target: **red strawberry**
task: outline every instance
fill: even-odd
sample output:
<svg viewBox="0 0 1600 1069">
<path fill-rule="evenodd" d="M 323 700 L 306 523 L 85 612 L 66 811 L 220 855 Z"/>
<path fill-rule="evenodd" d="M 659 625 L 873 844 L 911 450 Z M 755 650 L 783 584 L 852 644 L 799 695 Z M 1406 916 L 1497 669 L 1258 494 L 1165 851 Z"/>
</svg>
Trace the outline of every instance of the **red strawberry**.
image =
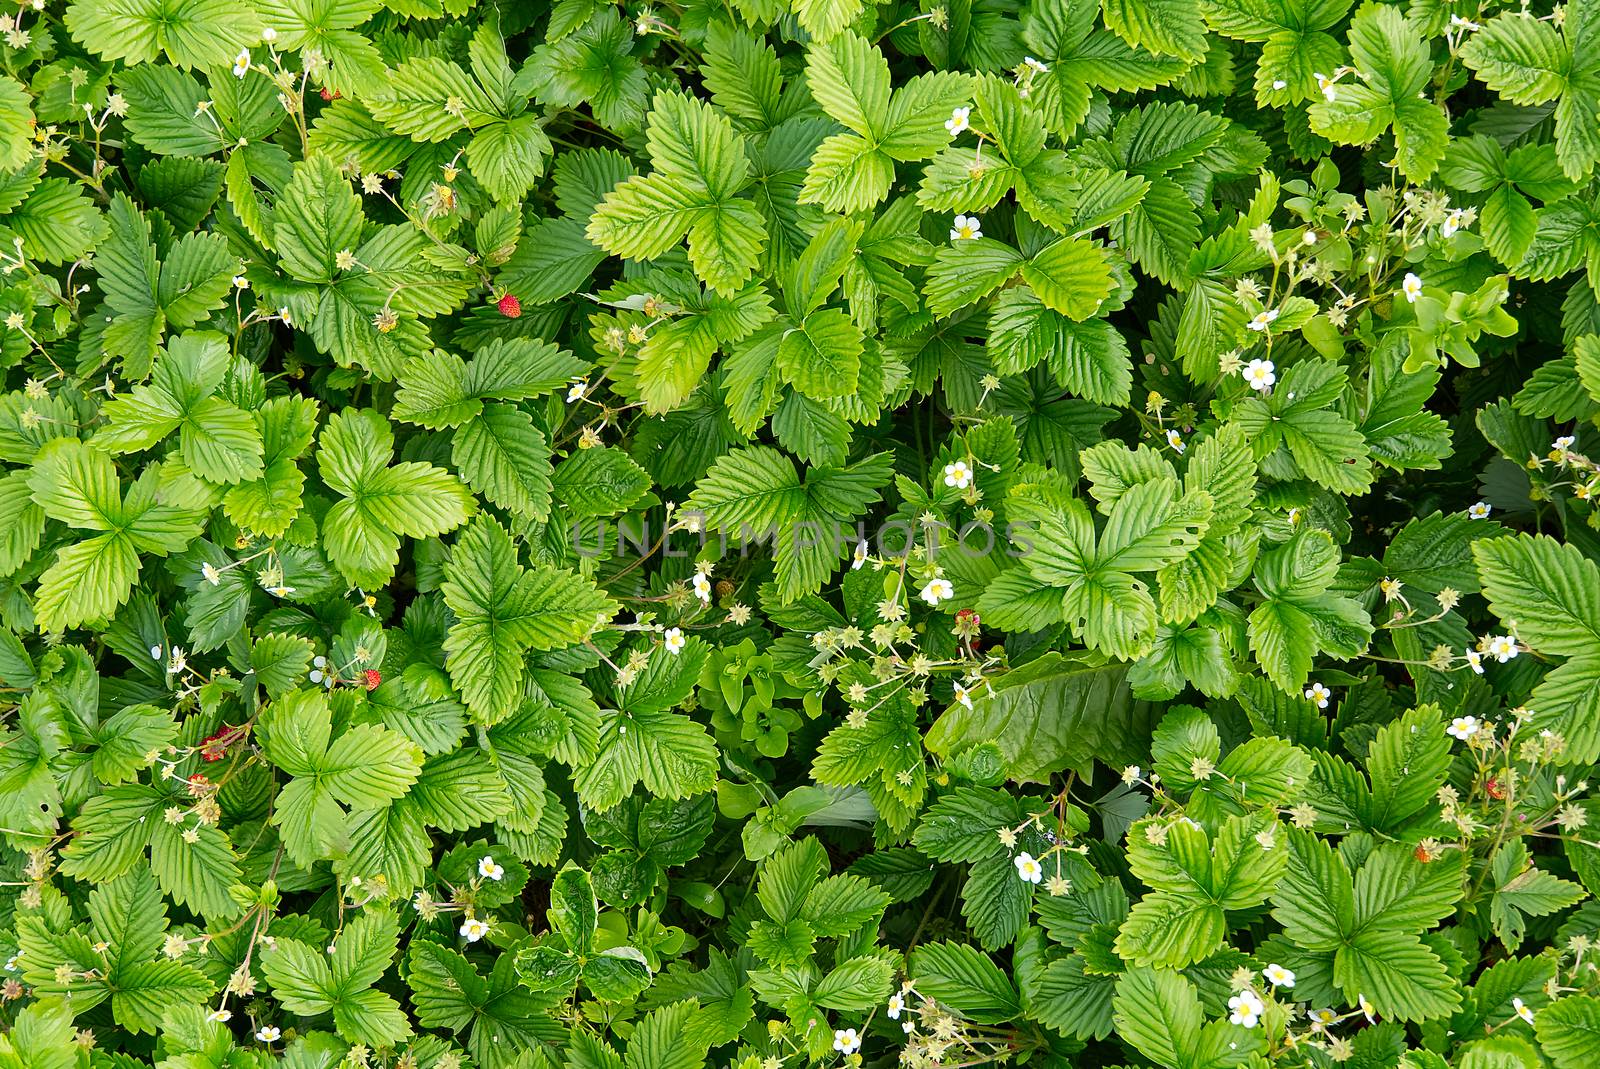
<svg viewBox="0 0 1600 1069">
<path fill-rule="evenodd" d="M 334 95 L 331 90 L 324 88 L 320 92 L 320 97 L 326 102 L 330 102 L 334 99 Z"/>
<path fill-rule="evenodd" d="M 497 301 L 497 306 L 500 313 L 508 318 L 518 318 L 521 314 L 521 307 L 519 299 L 513 293 L 507 292 Z"/>
<path fill-rule="evenodd" d="M 369 691 L 374 690 L 382 683 L 382 677 L 379 671 L 372 669 L 368 669 L 363 672 L 365 686 Z"/>
<path fill-rule="evenodd" d="M 205 738 L 201 742 L 200 756 L 207 762 L 215 762 L 221 760 L 225 757 L 231 734 L 233 729 L 225 725 L 221 730 Z"/>
</svg>

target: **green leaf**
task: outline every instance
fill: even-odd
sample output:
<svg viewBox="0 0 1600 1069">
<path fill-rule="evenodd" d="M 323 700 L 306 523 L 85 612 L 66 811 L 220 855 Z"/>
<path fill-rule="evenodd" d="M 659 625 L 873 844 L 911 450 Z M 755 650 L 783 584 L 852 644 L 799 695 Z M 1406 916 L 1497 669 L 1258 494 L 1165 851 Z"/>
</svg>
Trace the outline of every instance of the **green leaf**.
<svg viewBox="0 0 1600 1069">
<path fill-rule="evenodd" d="M 460 538 L 446 567 L 441 593 L 455 617 L 444 643 L 451 680 L 471 710 L 486 724 L 503 719 L 521 697 L 525 654 L 529 650 L 557 649 L 580 642 L 615 613 L 617 607 L 590 582 L 566 571 L 546 566 L 524 569 L 518 562 L 515 548 L 506 530 L 490 517 L 480 516 Z"/>
<path fill-rule="evenodd" d="M 933 314 L 943 317 L 994 292 L 1014 276 L 1024 261 L 1020 252 L 994 239 L 980 238 L 956 241 L 936 253 L 935 263 L 930 269 L 925 292 Z M 1000 300 L 1002 309 L 1010 294 L 1020 291 L 1007 290 Z"/>
<path fill-rule="evenodd" d="M 1161 1065 L 1175 1067 L 1194 1066 L 1194 1051 L 1199 1045 L 1203 1016 L 1196 990 L 1190 982 L 1178 973 L 1144 968 L 1133 968 L 1124 973 L 1117 983 L 1113 1003 L 1117 1033 L 1142 1054 Z"/>
<path fill-rule="evenodd" d="M 329 559 L 352 584 L 373 589 L 385 584 L 398 566 L 400 537 L 424 538 L 443 534 L 465 523 L 473 511 L 472 497 L 451 473 L 421 462 L 390 464 L 394 437 L 386 419 L 371 409 L 345 411 L 332 416 L 318 439 L 317 460 L 324 483 L 341 496 L 328 511 L 321 526 Z"/>
<path fill-rule="evenodd" d="M 258 731 L 267 759 L 294 778 L 279 795 L 279 806 L 272 820 L 281 828 L 286 849 L 296 862 L 305 865 L 327 855 L 346 838 L 346 819 L 340 804 L 359 809 L 376 807 L 405 794 L 417 778 L 423 762 L 420 749 L 400 734 L 374 724 L 359 725 L 330 740 L 333 719 L 324 692 L 296 690 L 273 703 L 263 715 Z"/>
<path fill-rule="evenodd" d="M 482 494 L 489 501 L 533 522 L 542 523 L 548 516 L 552 489 L 549 445 L 528 414 L 510 404 L 491 404 L 456 430 L 452 450 L 452 459 L 468 485 Z"/>
<path fill-rule="evenodd" d="M 747 181 L 748 163 L 730 122 L 708 105 L 677 92 L 661 92 L 656 98 L 649 117 L 648 146 L 654 170 L 650 175 L 627 179 L 601 201 L 588 224 L 587 239 L 611 254 L 639 260 L 655 260 L 688 236 L 690 257 L 702 279 L 717 292 L 732 296 L 743 286 L 758 259 L 766 236 L 761 218 L 752 205 L 733 199 Z"/>
<path fill-rule="evenodd" d="M 1091 242 L 1077 238 L 1064 238 L 1052 243 L 1022 265 L 1021 274 L 1046 306 L 1074 321 L 1087 319 L 1096 313 L 1113 288 L 1112 272 L 1103 251 Z"/>
<path fill-rule="evenodd" d="M 862 334 L 845 312 L 835 309 L 823 309 L 808 314 L 804 321 L 784 333 L 778 348 L 777 365 L 781 373 L 796 389 L 809 396 L 821 400 L 849 395 L 856 393 L 863 349 Z"/>
<path fill-rule="evenodd" d="M 31 106 L 31 98 L 16 78 L 0 77 L 0 170 L 13 171 L 21 168 L 31 155 L 31 143 L 30 132 L 35 122 Z"/>
<path fill-rule="evenodd" d="M 1519 638 L 1541 652 L 1568 657 L 1591 657 L 1600 646 L 1600 569 L 1575 548 L 1548 537 L 1524 535 L 1474 542 L 1471 549 L 1492 611 L 1509 627 L 1514 627 Z"/>
<path fill-rule="evenodd" d="M 1408 28 L 1404 15 L 1396 8 L 1380 7 L 1361 10 L 1352 20 L 1349 35 L 1351 57 L 1362 83 L 1334 85 L 1331 98 L 1315 101 L 1310 110 L 1312 129 L 1344 144 L 1367 144 L 1392 125 L 1395 141 L 1395 160 L 1401 172 L 1417 182 L 1429 177 L 1442 159 L 1449 142 L 1449 121 L 1441 107 L 1428 101 L 1423 91 L 1434 71 L 1426 44 Z"/>
<path fill-rule="evenodd" d="M 716 461 L 684 506 L 704 514 L 707 529 L 724 532 L 746 543 L 764 541 L 773 545 L 781 596 L 787 602 L 818 589 L 854 544 L 847 536 L 851 522 L 877 500 L 889 467 L 881 453 L 844 468 L 812 468 L 803 481 L 791 462 L 775 449 L 757 446 L 733 451 Z"/>
<path fill-rule="evenodd" d="M 633 54 L 636 43 L 632 25 L 615 10 L 602 7 L 572 34 L 548 41 L 536 48 L 524 73 L 541 102 L 567 108 L 586 102 L 603 125 L 617 133 L 634 134 L 643 124 L 650 95 L 650 82 L 643 67 Z"/>
<path fill-rule="evenodd" d="M 955 702 L 937 719 L 927 735 L 927 748 L 947 758 L 986 742 L 998 743 L 1011 780 L 1044 782 L 1051 773 L 1083 765 L 1115 732 L 1144 714 L 1145 704 L 1134 700 L 1126 685 L 1127 665 L 1087 666 L 1052 652 L 1000 677 L 975 700 L 972 709 Z"/>
<path fill-rule="evenodd" d="M 1397 830 L 1431 803 L 1437 790 L 1444 782 L 1451 763 L 1451 747 L 1438 710 L 1430 706 L 1421 706 L 1379 730 L 1368 752 L 1367 766 L 1372 778 L 1372 796 L 1368 819 L 1375 830 L 1386 832 Z"/>
<path fill-rule="evenodd" d="M 578 771 L 574 783 L 582 802 L 597 809 L 607 809 L 623 800 L 639 782 L 655 797 L 684 798 L 712 789 L 716 782 L 717 750 L 707 732 L 690 718 L 668 711 L 645 708 L 604 717 L 600 727 L 599 749 L 593 760 Z M 663 651 L 658 651 L 653 657 L 670 656 Z"/>
<path fill-rule="evenodd" d="M 214 394 L 228 374 L 228 348 L 222 336 L 209 332 L 191 332 L 171 340 L 164 354 L 157 359 L 150 386 L 137 386 L 128 394 L 109 401 L 103 409 L 111 425 L 94 439 L 104 448 L 118 454 L 151 448 L 174 431 L 179 432 L 179 449 L 191 472 L 212 482 L 235 484 L 260 478 L 263 470 L 264 442 L 255 422 L 247 412 Z"/>
<path fill-rule="evenodd" d="M 163 52 L 172 63 L 183 68 L 226 66 L 241 49 L 260 41 L 261 25 L 252 9 L 220 0 L 74 0 L 66 12 L 66 23 L 76 40 L 106 60 L 124 60 L 132 64 L 152 62 Z"/>
<path fill-rule="evenodd" d="M 314 157 L 296 165 L 293 178 L 284 192 L 274 216 L 274 241 L 285 269 L 299 281 L 317 283 L 329 283 L 339 272 L 340 252 L 351 254 L 359 247 L 364 219 L 360 200 L 334 165 L 325 158 Z"/>
<path fill-rule="evenodd" d="M 1592 1053 L 1595 1044 L 1600 1038 L 1600 999 L 1585 995 L 1567 995 L 1538 1013 L 1534 1026 L 1541 1049 L 1559 1069 L 1581 1069 Z"/>
<path fill-rule="evenodd" d="M 965 944 L 941 942 L 925 944 L 917 948 L 912 958 L 910 974 L 927 996 L 959 1010 L 966 1018 L 982 1023 L 1004 1023 L 1021 1013 L 1020 998 L 1010 979 L 988 956 Z"/>
<path fill-rule="evenodd" d="M 1373 630 L 1365 610 L 1348 598 L 1325 595 L 1335 576 L 1339 554 L 1326 532 L 1309 530 L 1300 532 L 1285 545 L 1263 554 L 1257 566 L 1255 584 L 1264 599 L 1249 616 L 1249 641 L 1268 677 L 1281 689 L 1292 694 L 1304 686 L 1316 655 L 1324 652 L 1352 658 L 1364 650 Z"/>
<path fill-rule="evenodd" d="M 1403 1020 L 1426 1020 L 1446 1016 L 1460 1005 L 1461 995 L 1442 961 L 1414 935 L 1392 931 L 1372 929 L 1354 935 L 1340 950 L 1335 959 L 1334 978 L 1347 994 L 1354 992 L 1364 995 L 1379 1013 Z"/>
<path fill-rule="evenodd" d="M 627 510 L 639 502 L 650 489 L 650 476 L 622 451 L 608 446 L 578 450 L 558 465 L 554 473 L 553 486 L 555 497 L 573 517 L 612 515 Z"/>
<path fill-rule="evenodd" d="M 479 84 L 456 63 L 439 57 L 421 57 L 402 63 L 379 91 L 368 95 L 369 105 L 375 118 L 397 132 L 418 141 L 432 142 L 445 141 L 461 129 L 476 129 L 499 117 L 496 103 Z"/>
</svg>

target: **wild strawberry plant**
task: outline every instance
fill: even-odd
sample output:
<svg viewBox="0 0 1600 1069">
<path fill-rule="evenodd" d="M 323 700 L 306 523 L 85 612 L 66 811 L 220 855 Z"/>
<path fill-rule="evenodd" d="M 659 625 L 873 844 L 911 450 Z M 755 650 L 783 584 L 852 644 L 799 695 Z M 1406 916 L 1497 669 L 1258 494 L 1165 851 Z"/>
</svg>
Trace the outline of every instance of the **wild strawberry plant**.
<svg viewBox="0 0 1600 1069">
<path fill-rule="evenodd" d="M 760 0 L 610 5 L 588 0 L 9 0 L 0 18 L 0 761 L 0 1069 L 676 1069 L 821 1065 L 1588 1069 L 1600 1063 L 1600 806 L 1589 790 L 1600 756 L 1600 2 L 1268 0 Z"/>
</svg>

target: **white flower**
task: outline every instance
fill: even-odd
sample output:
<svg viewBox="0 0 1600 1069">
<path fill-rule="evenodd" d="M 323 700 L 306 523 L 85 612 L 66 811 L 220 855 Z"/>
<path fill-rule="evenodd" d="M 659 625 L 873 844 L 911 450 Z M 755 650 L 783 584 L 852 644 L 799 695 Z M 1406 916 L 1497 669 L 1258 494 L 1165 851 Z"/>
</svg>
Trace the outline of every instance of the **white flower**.
<svg viewBox="0 0 1600 1069">
<path fill-rule="evenodd" d="M 858 1032 L 854 1029 L 843 1029 L 834 1031 L 833 1049 L 847 1055 L 854 1053 L 860 1048 L 861 1040 Z"/>
<path fill-rule="evenodd" d="M 477 868 L 480 877 L 495 881 L 499 881 L 503 878 L 504 872 L 503 866 L 497 864 L 491 855 L 486 855 L 480 859 Z"/>
<path fill-rule="evenodd" d="M 271 1043 L 276 1041 L 281 1037 L 281 1033 L 280 1029 L 274 1026 L 264 1026 L 256 1032 L 255 1037 L 257 1040 L 265 1043 Z"/>
<path fill-rule="evenodd" d="M 1515 997 L 1512 1001 L 1513 1007 L 1517 1017 L 1530 1024 L 1534 1024 L 1534 1012 L 1531 1008 L 1527 1007 L 1520 997 Z"/>
<path fill-rule="evenodd" d="M 488 932 L 489 926 L 486 922 L 468 915 L 463 922 L 459 929 L 459 934 L 470 942 L 476 942 L 482 939 Z"/>
<path fill-rule="evenodd" d="M 220 1008 L 207 1014 L 206 1019 L 208 1022 L 225 1023 L 232 1019 L 232 1012 L 226 1009 Z"/>
<path fill-rule="evenodd" d="M 1314 72 L 1314 78 L 1321 92 L 1327 102 L 1333 102 L 1338 97 L 1335 82 L 1322 73 Z"/>
<path fill-rule="evenodd" d="M 1465 214 L 1465 209 L 1452 209 L 1448 213 L 1440 228 L 1442 238 L 1449 238 L 1464 226 Z"/>
<path fill-rule="evenodd" d="M 709 604 L 711 599 L 712 587 L 710 580 L 705 574 L 698 573 L 693 577 L 692 585 L 695 596 L 705 604 Z"/>
<path fill-rule="evenodd" d="M 1292 526 L 1299 524 L 1301 517 L 1301 511 L 1299 507 L 1291 507 L 1288 511 L 1286 518 L 1288 523 Z"/>
<path fill-rule="evenodd" d="M 11 956 L 4 964 L 4 970 L 8 972 L 12 972 L 16 971 L 19 954 Z"/>
<path fill-rule="evenodd" d="M 954 694 L 956 701 L 963 705 L 969 710 L 973 708 L 973 704 L 969 690 L 959 684 L 954 684 Z"/>
<path fill-rule="evenodd" d="M 1264 1009 L 1264 1004 L 1258 995 L 1249 990 L 1244 990 L 1227 1000 L 1230 1011 L 1229 1022 L 1249 1029 L 1255 1028 Z"/>
<path fill-rule="evenodd" d="M 965 462 L 959 460 L 944 466 L 943 473 L 944 486 L 962 489 L 966 489 L 972 482 L 972 472 Z"/>
<path fill-rule="evenodd" d="M 1258 332 L 1265 332 L 1272 322 L 1276 320 L 1280 314 L 1278 309 L 1266 309 L 1259 313 L 1246 324 L 1248 329 Z"/>
<path fill-rule="evenodd" d="M 278 318 L 287 325 L 293 326 L 290 310 L 287 306 L 278 309 Z"/>
<path fill-rule="evenodd" d="M 1141 781 L 1143 774 L 1141 767 L 1137 765 L 1129 765 L 1121 772 L 1121 779 L 1124 785 L 1132 786 L 1133 784 Z"/>
<path fill-rule="evenodd" d="M 1241 373 L 1248 385 L 1253 389 L 1264 392 L 1272 387 L 1276 381 L 1275 366 L 1271 360 L 1254 359 L 1243 368 Z"/>
<path fill-rule="evenodd" d="M 1295 984 L 1295 973 L 1276 963 L 1270 963 L 1263 971 L 1263 976 L 1273 987 L 1293 988 Z"/>
<path fill-rule="evenodd" d="M 1552 445 L 1553 450 L 1563 452 L 1571 448 L 1575 441 L 1575 437 L 1570 435 L 1566 435 L 1556 438 Z"/>
<path fill-rule="evenodd" d="M 159 645 L 154 645 L 150 647 L 150 652 L 152 659 L 158 661 L 163 659 L 162 647 Z"/>
<path fill-rule="evenodd" d="M 267 27 L 262 30 L 261 37 L 262 41 L 270 44 L 276 41 L 278 37 L 278 33 L 273 27 Z"/>
<path fill-rule="evenodd" d="M 889 998 L 887 1005 L 887 1016 L 891 1019 L 899 1019 L 905 1007 L 905 1002 L 903 997 L 900 993 L 896 993 Z"/>
<path fill-rule="evenodd" d="M 970 128 L 969 116 L 971 111 L 971 107 L 958 107 L 953 110 L 949 119 L 945 121 L 944 126 L 952 136 L 958 135 Z"/>
<path fill-rule="evenodd" d="M 920 590 L 920 595 L 925 602 L 931 606 L 937 606 L 941 601 L 954 597 L 953 585 L 947 580 L 942 578 L 933 578 Z"/>
<path fill-rule="evenodd" d="M 1180 454 L 1185 452 L 1186 446 L 1179 431 L 1175 429 L 1168 429 L 1165 434 L 1167 443 L 1171 449 Z"/>
<path fill-rule="evenodd" d="M 954 218 L 950 235 L 952 241 L 976 239 L 982 237 L 980 219 L 976 216 L 970 216 L 958 214 Z"/>
<path fill-rule="evenodd" d="M 1315 682 L 1303 692 L 1305 699 L 1315 702 L 1319 709 L 1327 709 L 1331 695 L 1331 690 L 1319 682 Z"/>
<path fill-rule="evenodd" d="M 1481 28 L 1479 23 L 1469 20 L 1457 14 L 1450 15 L 1450 28 L 1464 30 L 1468 32 L 1472 32 Z"/>
<path fill-rule="evenodd" d="M 1022 852 L 1013 860 L 1020 879 L 1027 883 L 1038 884 L 1043 880 L 1043 868 L 1039 861 L 1027 852 Z"/>
<path fill-rule="evenodd" d="M 910 1034 L 914 1031 L 916 1026 L 914 1020 L 907 1020 L 902 1022 L 901 1026 L 904 1033 Z"/>
<path fill-rule="evenodd" d="M 1402 284 L 1402 292 L 1409 303 L 1415 303 L 1422 294 L 1423 286 L 1423 281 L 1417 274 L 1408 272 L 1404 277 Z"/>
<path fill-rule="evenodd" d="M 664 634 L 664 644 L 668 653 L 675 656 L 681 652 L 685 646 L 686 640 L 680 628 L 674 627 L 668 629 Z"/>
<path fill-rule="evenodd" d="M 1447 729 L 1447 734 L 1461 741 L 1465 741 L 1477 733 L 1481 728 L 1481 721 L 1477 718 L 1469 715 L 1455 717 Z"/>
<path fill-rule="evenodd" d="M 1358 993 L 1358 998 L 1357 1003 L 1359 1009 L 1367 1019 L 1369 1023 L 1375 1023 L 1376 1015 L 1376 1010 L 1372 1003 L 1367 1000 L 1364 995 Z"/>
<path fill-rule="evenodd" d="M 1303 244 L 1307 246 L 1315 245 L 1318 240 L 1317 234 L 1310 228 L 1303 232 L 1302 239 Z"/>
<path fill-rule="evenodd" d="M 252 60 L 249 49 L 243 49 L 235 58 L 232 69 L 233 75 L 237 78 L 243 78 L 250 68 Z"/>
<path fill-rule="evenodd" d="M 1505 663 L 1517 656 L 1518 648 L 1514 638 L 1504 635 L 1488 636 L 1487 643 L 1487 653 L 1495 658 L 1498 663 Z"/>
<path fill-rule="evenodd" d="M 586 382 L 579 381 L 572 384 L 567 394 L 566 398 L 568 403 L 574 403 L 584 398 L 588 387 Z"/>
<path fill-rule="evenodd" d="M 1492 510 L 1491 506 L 1485 502 L 1480 501 L 1468 507 L 1467 513 L 1470 519 L 1484 519 L 1488 518 Z"/>
<path fill-rule="evenodd" d="M 1275 91 L 1280 91 L 1287 88 L 1287 82 L 1283 79 L 1274 79 L 1271 84 L 1271 88 Z"/>
<path fill-rule="evenodd" d="M 851 567 L 852 570 L 858 570 L 863 566 L 867 559 L 868 555 L 868 544 L 865 540 L 861 540 L 854 550 Z"/>
<path fill-rule="evenodd" d="M 1312 1031 L 1319 1032 L 1325 1030 L 1328 1026 L 1336 1022 L 1338 1018 L 1337 1012 L 1330 1008 L 1325 1008 L 1314 1010 L 1307 1010 L 1307 1016 L 1311 1023 Z"/>
<path fill-rule="evenodd" d="M 1050 70 L 1046 64 L 1032 56 L 1026 56 L 1024 63 L 1036 73 L 1046 73 Z"/>
<path fill-rule="evenodd" d="M 1482 664 L 1482 656 L 1477 650 L 1469 649 L 1464 652 L 1470 666 L 1476 674 L 1482 675 L 1484 671 Z"/>
<path fill-rule="evenodd" d="M 178 674 L 184 672 L 187 666 L 186 655 L 182 648 L 174 646 L 167 662 L 167 673 L 172 674 Z"/>
<path fill-rule="evenodd" d="M 208 562 L 202 564 L 201 574 L 204 580 L 211 585 L 215 586 L 219 584 L 221 573 L 216 567 Z"/>
</svg>

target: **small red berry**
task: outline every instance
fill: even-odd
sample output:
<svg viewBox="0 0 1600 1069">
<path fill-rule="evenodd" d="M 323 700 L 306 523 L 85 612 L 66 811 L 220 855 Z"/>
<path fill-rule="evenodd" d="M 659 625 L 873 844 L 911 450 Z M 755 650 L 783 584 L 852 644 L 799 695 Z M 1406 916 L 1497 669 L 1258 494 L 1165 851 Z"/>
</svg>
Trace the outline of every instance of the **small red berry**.
<svg viewBox="0 0 1600 1069">
<path fill-rule="evenodd" d="M 334 95 L 332 91 L 326 88 L 320 89 L 320 95 L 323 101 L 330 102 L 334 99 Z"/>
<path fill-rule="evenodd" d="M 380 672 L 374 669 L 368 669 L 363 672 L 365 686 L 369 691 L 374 690 L 382 683 L 382 677 Z"/>
<path fill-rule="evenodd" d="M 1504 800 L 1506 793 L 1504 787 L 1500 784 L 1498 780 L 1491 778 L 1485 783 L 1485 789 L 1491 798 L 1498 800 Z"/>
<path fill-rule="evenodd" d="M 221 730 L 201 740 L 200 755 L 205 762 L 214 762 L 224 759 L 233 728 L 225 725 Z"/>
<path fill-rule="evenodd" d="M 518 318 L 521 314 L 521 307 L 519 299 L 512 293 L 507 292 L 498 300 L 497 305 L 499 312 L 508 318 Z"/>
<path fill-rule="evenodd" d="M 1433 859 L 1432 853 L 1426 845 L 1418 844 L 1414 850 L 1414 856 L 1417 861 L 1424 864 L 1430 863 Z"/>
</svg>

